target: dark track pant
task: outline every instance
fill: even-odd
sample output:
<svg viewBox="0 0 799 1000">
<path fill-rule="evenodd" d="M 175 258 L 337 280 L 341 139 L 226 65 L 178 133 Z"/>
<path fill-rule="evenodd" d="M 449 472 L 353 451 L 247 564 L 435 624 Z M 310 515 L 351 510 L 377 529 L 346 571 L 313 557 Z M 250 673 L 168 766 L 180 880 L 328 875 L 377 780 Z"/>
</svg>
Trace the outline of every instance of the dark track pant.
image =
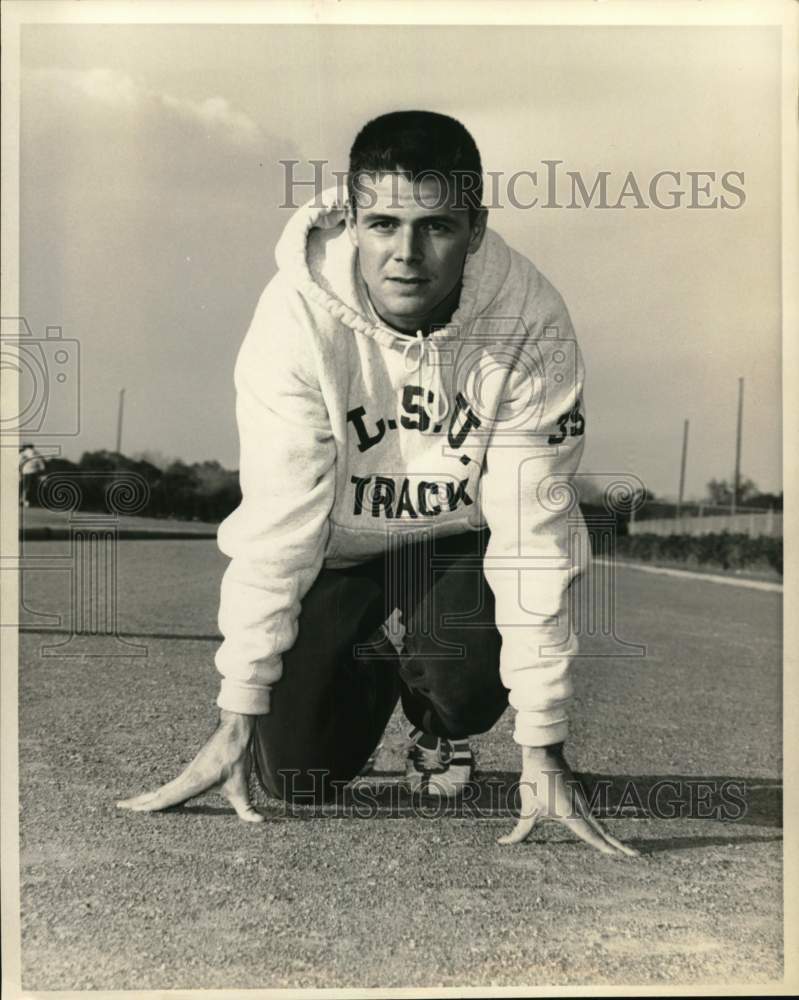
<svg viewBox="0 0 799 1000">
<path fill-rule="evenodd" d="M 325 799 L 359 773 L 378 743 L 399 697 L 410 723 L 436 735 L 457 739 L 489 730 L 507 707 L 507 691 L 499 680 L 500 637 L 495 625 L 494 599 L 482 572 L 488 530 L 403 544 L 389 554 L 346 570 L 324 568 L 302 603 L 296 644 L 283 657 L 283 677 L 272 689 L 270 714 L 258 717 L 253 743 L 254 758 L 260 780 L 270 795 L 289 800 L 294 797 Z M 396 606 L 403 612 L 405 653 L 399 657 L 379 627 Z"/>
</svg>

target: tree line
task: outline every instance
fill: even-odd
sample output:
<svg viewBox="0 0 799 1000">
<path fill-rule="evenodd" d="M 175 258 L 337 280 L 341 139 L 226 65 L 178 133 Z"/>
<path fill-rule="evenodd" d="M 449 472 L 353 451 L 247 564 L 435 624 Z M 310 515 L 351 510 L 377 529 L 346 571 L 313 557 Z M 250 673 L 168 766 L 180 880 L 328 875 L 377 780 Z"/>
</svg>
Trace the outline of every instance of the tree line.
<svg viewBox="0 0 799 1000">
<path fill-rule="evenodd" d="M 237 507 L 241 499 L 238 472 L 225 469 L 216 460 L 189 464 L 177 459 L 164 462 L 161 468 L 142 454 L 134 458 L 115 452 L 102 450 L 83 453 L 78 463 L 62 458 L 49 458 L 39 482 L 57 473 L 68 476 L 75 473 L 81 496 L 79 509 L 85 511 L 107 512 L 106 495 L 116 475 L 122 481 L 125 473 L 134 473 L 142 478 L 148 487 L 146 503 L 136 511 L 137 516 L 143 516 L 219 522 Z M 33 492 L 32 503 L 42 505 L 42 488 Z"/>
<path fill-rule="evenodd" d="M 141 452 L 132 457 L 114 451 L 101 450 L 83 453 L 78 463 L 62 458 L 49 458 L 39 481 L 54 473 L 80 473 L 81 510 L 106 512 L 106 494 L 115 474 L 133 472 L 147 482 L 149 495 L 146 503 L 136 514 L 143 516 L 196 520 L 218 523 L 237 507 L 241 499 L 238 470 L 228 470 L 215 460 L 187 464 L 180 459 L 166 458 L 157 451 Z M 751 480 L 743 478 L 740 484 L 737 509 L 772 509 L 782 511 L 783 494 L 762 493 Z M 732 495 L 731 485 L 725 481 L 710 480 L 704 501 L 688 501 L 683 506 L 683 514 L 692 514 L 701 503 L 710 508 L 728 508 Z M 643 496 L 637 498 L 636 520 L 674 516 L 675 504 L 646 490 Z M 590 478 L 581 481 L 580 505 L 586 515 L 607 515 L 600 490 L 593 485 Z M 622 506 L 615 514 L 617 534 L 626 534 L 630 515 Z M 42 504 L 36 489 L 31 491 L 31 502 Z"/>
</svg>

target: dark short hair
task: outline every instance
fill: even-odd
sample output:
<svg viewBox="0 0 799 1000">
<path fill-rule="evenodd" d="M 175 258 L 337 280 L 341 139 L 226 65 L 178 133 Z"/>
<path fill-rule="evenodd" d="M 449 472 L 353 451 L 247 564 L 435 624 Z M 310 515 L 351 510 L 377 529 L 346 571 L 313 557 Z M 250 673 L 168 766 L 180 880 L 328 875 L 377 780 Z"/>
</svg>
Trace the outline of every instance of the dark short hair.
<svg viewBox="0 0 799 1000">
<path fill-rule="evenodd" d="M 429 175 L 439 176 L 451 187 L 455 206 L 469 209 L 472 222 L 481 205 L 483 185 L 480 153 L 472 136 L 460 121 L 446 115 L 429 111 L 410 110 L 387 113 L 369 121 L 358 133 L 351 148 L 347 183 L 350 201 L 354 210 L 356 189 L 361 174 L 400 173 L 412 180 Z"/>
</svg>

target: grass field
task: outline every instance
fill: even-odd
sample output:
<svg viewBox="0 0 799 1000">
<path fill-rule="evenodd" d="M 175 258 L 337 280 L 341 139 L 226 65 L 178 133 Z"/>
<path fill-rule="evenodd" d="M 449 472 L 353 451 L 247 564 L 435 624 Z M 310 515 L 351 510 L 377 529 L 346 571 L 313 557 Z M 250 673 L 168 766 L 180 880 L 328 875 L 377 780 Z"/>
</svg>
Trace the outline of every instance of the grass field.
<svg viewBox="0 0 799 1000">
<path fill-rule="evenodd" d="M 115 523 L 121 536 L 129 536 L 133 533 L 144 538 L 149 534 L 156 536 L 172 535 L 177 537 L 194 536 L 208 538 L 215 538 L 218 525 L 210 522 L 179 520 L 175 518 L 165 518 L 144 517 L 136 515 L 104 515 L 100 516 Z M 39 541 L 48 539 L 48 532 L 58 538 L 69 535 L 71 523 L 84 517 L 92 518 L 98 516 L 93 514 L 76 514 L 71 511 L 59 511 L 46 508 L 31 507 L 20 510 L 20 526 L 26 534 Z"/>
<path fill-rule="evenodd" d="M 519 751 L 512 742 L 510 712 L 489 734 L 476 738 L 482 792 L 474 813 L 420 814 L 397 791 L 404 722 L 395 715 L 368 784 L 378 805 L 363 819 L 352 809 L 288 809 L 257 797 L 270 821 L 257 828 L 240 824 L 221 798 L 210 795 L 182 809 L 152 816 L 117 811 L 113 802 L 173 776 L 192 756 L 214 725 L 217 587 L 226 563 L 211 541 L 122 541 L 118 548 L 118 626 L 143 656 L 98 637 L 83 645 L 44 649 L 65 640 L 70 588 L 65 543 L 26 543 L 25 556 L 43 567 L 26 571 L 20 647 L 20 767 L 23 987 L 30 990 L 302 987 L 497 986 L 633 983 L 766 983 L 782 976 L 781 703 L 780 594 L 619 569 L 617 635 L 647 648 L 645 657 L 628 657 L 589 637 L 577 664 L 570 760 L 590 784 L 608 779 L 616 796 L 632 786 L 643 808 L 607 820 L 611 832 L 641 849 L 639 861 L 615 861 L 594 853 L 552 824 L 539 827 L 526 845 L 500 848 L 494 840 L 513 826 L 508 800 L 488 793 L 517 774 Z M 723 820 L 697 788 L 719 789 L 725 780 L 742 786 L 743 816 Z M 658 818 L 645 807 L 660 779 L 672 779 L 686 808 L 673 818 Z"/>
</svg>

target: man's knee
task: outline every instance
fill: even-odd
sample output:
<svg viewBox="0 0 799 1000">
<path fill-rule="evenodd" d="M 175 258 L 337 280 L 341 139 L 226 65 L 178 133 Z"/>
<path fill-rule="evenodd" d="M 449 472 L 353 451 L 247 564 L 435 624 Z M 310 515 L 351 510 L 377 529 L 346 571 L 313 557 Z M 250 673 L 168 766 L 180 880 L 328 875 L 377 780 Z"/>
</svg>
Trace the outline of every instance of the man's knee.
<svg viewBox="0 0 799 1000">
<path fill-rule="evenodd" d="M 444 670 L 439 666 L 411 662 L 403 665 L 400 675 L 406 687 L 403 702 L 406 712 L 414 723 L 427 731 L 443 737 L 460 738 L 485 732 L 491 729 L 506 709 L 508 702 L 508 693 L 499 680 L 498 671 L 483 670 L 479 676 L 475 671 L 452 669 Z"/>
<path fill-rule="evenodd" d="M 439 715 L 450 736 L 456 739 L 487 732 L 495 725 L 508 706 L 507 691 L 500 693 L 493 692 L 487 696 L 478 696 L 467 701 L 450 705 L 444 705 L 439 708 Z"/>
</svg>

